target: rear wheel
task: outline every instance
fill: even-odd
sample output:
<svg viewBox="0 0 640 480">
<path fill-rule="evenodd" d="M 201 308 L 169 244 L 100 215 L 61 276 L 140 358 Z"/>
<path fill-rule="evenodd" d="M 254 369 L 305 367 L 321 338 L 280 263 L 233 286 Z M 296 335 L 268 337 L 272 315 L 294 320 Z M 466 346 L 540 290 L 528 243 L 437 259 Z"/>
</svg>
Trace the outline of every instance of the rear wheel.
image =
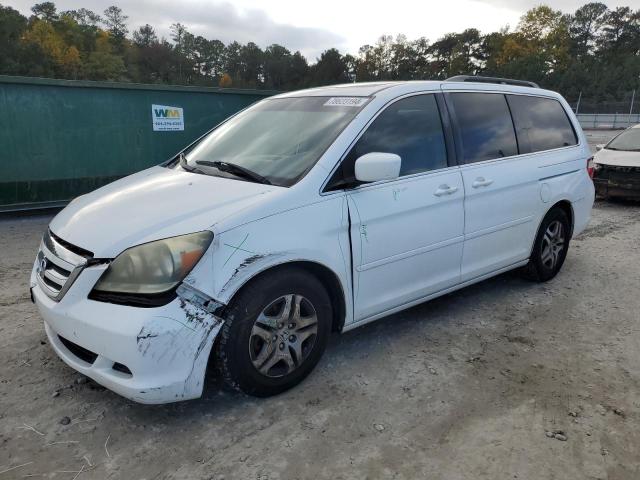
<svg viewBox="0 0 640 480">
<path fill-rule="evenodd" d="M 268 396 L 277 394 L 294 386 L 304 379 L 316 365 L 325 349 L 331 329 L 332 311 L 329 297 L 326 290 L 318 279 L 302 270 L 294 268 L 282 268 L 270 273 L 263 274 L 242 289 L 230 304 L 221 333 L 221 338 L 216 351 L 217 361 L 226 383 L 233 388 L 254 396 Z"/>
<path fill-rule="evenodd" d="M 570 236 L 570 227 L 569 220 L 565 212 L 560 208 L 556 207 L 549 211 L 543 220 L 535 240 L 531 256 L 529 262 L 524 270 L 526 276 L 530 279 L 542 282 L 547 281 L 555 277 L 561 268 L 565 260 L 569 246 Z"/>
</svg>

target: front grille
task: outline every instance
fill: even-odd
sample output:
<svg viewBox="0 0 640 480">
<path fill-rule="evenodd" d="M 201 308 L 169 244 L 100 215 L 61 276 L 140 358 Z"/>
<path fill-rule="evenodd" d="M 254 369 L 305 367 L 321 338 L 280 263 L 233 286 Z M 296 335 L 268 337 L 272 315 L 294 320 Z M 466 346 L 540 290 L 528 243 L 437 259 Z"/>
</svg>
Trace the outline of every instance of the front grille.
<svg viewBox="0 0 640 480">
<path fill-rule="evenodd" d="M 90 257 L 78 254 L 78 252 L 84 252 L 91 253 L 78 247 L 74 248 L 75 251 L 70 250 L 68 242 L 62 242 L 48 230 L 43 237 L 36 261 L 36 270 L 39 283 L 43 291 L 52 299 L 58 301 L 63 297 L 66 292 L 86 265 Z"/>
<path fill-rule="evenodd" d="M 63 345 L 73 354 L 85 362 L 90 364 L 94 363 L 98 355 L 97 354 L 74 343 L 59 335 L 58 337 Z"/>
</svg>

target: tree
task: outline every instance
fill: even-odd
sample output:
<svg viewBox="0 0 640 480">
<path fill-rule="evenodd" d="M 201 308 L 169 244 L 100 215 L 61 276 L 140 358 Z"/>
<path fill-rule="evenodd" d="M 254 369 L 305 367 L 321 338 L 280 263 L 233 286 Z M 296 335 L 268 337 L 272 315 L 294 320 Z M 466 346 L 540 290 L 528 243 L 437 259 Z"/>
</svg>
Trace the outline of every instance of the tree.
<svg viewBox="0 0 640 480">
<path fill-rule="evenodd" d="M 479 30 L 474 28 L 470 28 L 457 35 L 457 43 L 451 67 L 450 74 L 454 75 L 467 73 L 476 74 L 479 68 L 481 61 L 481 46 L 482 42 Z"/>
<path fill-rule="evenodd" d="M 224 73 L 221 77 L 219 81 L 219 86 L 223 88 L 227 88 L 232 86 L 232 80 L 230 75 L 226 73 Z"/>
<path fill-rule="evenodd" d="M 102 22 L 102 18 L 97 14 L 92 11 L 85 8 L 80 8 L 80 9 L 63 12 L 63 15 L 67 15 L 71 17 L 81 26 L 88 27 L 96 27 Z"/>
<path fill-rule="evenodd" d="M 264 54 L 264 83 L 267 88 L 279 90 L 284 88 L 288 81 L 288 74 L 290 69 L 292 57 L 291 52 L 283 46 L 276 44 L 266 47 Z"/>
<path fill-rule="evenodd" d="M 239 58 L 240 70 L 238 74 L 242 86 L 256 88 L 259 84 L 262 78 L 263 72 L 263 59 L 264 53 L 257 44 L 250 42 L 246 45 L 241 47 L 239 53 Z"/>
<path fill-rule="evenodd" d="M 124 44 L 128 30 L 126 22 L 129 16 L 124 15 L 121 9 L 116 6 L 110 6 L 103 12 L 104 16 L 103 23 L 107 28 L 110 35 L 109 40 L 118 52 L 122 53 L 124 49 Z"/>
<path fill-rule="evenodd" d="M 135 57 L 131 62 L 137 66 L 137 76 L 134 77 L 135 81 L 146 83 L 179 83 L 178 68 L 179 56 L 167 41 L 163 40 L 162 41 L 141 47 L 137 47 L 133 49 Z"/>
<path fill-rule="evenodd" d="M 412 54 L 414 57 L 412 61 L 413 78 L 418 79 L 426 79 L 433 78 L 431 71 L 431 66 L 428 55 L 430 46 L 428 39 L 421 37 L 411 43 Z"/>
<path fill-rule="evenodd" d="M 52 24 L 43 20 L 37 19 L 31 23 L 29 29 L 23 34 L 23 42 L 30 43 L 38 46 L 42 52 L 53 60 L 57 64 L 61 64 L 66 48 L 64 41 L 55 29 Z"/>
<path fill-rule="evenodd" d="M 604 26 L 598 40 L 599 51 L 609 56 L 616 56 L 628 54 L 636 54 L 640 46 L 640 29 L 639 24 L 640 12 L 634 12 L 628 7 L 619 7 L 614 10 L 607 12 L 604 17 Z"/>
<path fill-rule="evenodd" d="M 511 36 L 507 27 L 502 30 L 497 32 L 489 33 L 483 37 L 478 53 L 478 57 L 480 64 L 480 71 L 490 76 L 500 76 L 500 70 L 503 64 L 504 58 L 502 53 L 508 40 Z"/>
<path fill-rule="evenodd" d="M 605 4 L 597 1 L 583 5 L 570 15 L 543 5 L 531 9 L 524 14 L 515 30 L 505 28 L 483 35 L 475 28 L 448 33 L 432 42 L 424 37 L 412 40 L 401 34 L 396 36 L 383 35 L 373 44 L 363 45 L 355 55 L 341 53 L 334 48 L 326 48 L 311 66 L 301 53 L 276 44 L 263 48 L 254 42 L 241 43 L 234 41 L 226 45 L 218 39 L 192 34 L 184 24 L 172 24 L 170 40 L 159 39 L 153 25 L 145 24 L 129 35 L 126 14 L 119 8 L 111 5 L 101 16 L 85 8 L 58 12 L 53 2 L 41 2 L 32 7 L 33 15 L 27 18 L 12 8 L 0 6 L 0 74 L 175 84 L 216 85 L 283 90 L 297 89 L 308 86 L 360 81 L 423 79 L 440 79 L 459 74 L 480 74 L 532 80 L 576 99 L 580 92 L 592 98 L 620 98 L 637 86 L 640 75 L 640 12 L 624 6 L 609 10 Z"/>
<path fill-rule="evenodd" d="M 41 20 L 48 22 L 52 22 L 58 18 L 57 11 L 54 2 L 42 2 L 44 3 L 35 4 L 31 9 L 35 17 Z"/>
<path fill-rule="evenodd" d="M 322 52 L 316 63 L 311 69 L 314 85 L 325 85 L 350 82 L 349 72 L 349 68 L 344 58 L 337 49 L 333 48 Z"/>
<path fill-rule="evenodd" d="M 199 47 L 202 59 L 202 67 L 201 67 L 203 75 L 210 77 L 215 80 L 221 76 L 224 72 L 225 54 L 225 44 L 219 40 L 209 40 L 203 39 L 202 43 Z"/>
<path fill-rule="evenodd" d="M 178 78 L 181 83 L 187 83 L 185 82 L 189 77 L 188 73 L 189 71 L 189 54 L 191 53 L 188 47 L 190 47 L 192 35 L 187 30 L 185 26 L 179 23 L 175 23 L 170 26 L 171 37 L 174 42 L 174 49 L 177 54 L 178 64 Z"/>
<path fill-rule="evenodd" d="M 87 78 L 94 80 L 105 80 L 114 81 L 121 80 L 121 76 L 125 73 L 125 67 L 123 58 L 113 53 L 110 34 L 101 30 L 96 41 L 96 50 L 90 54 L 86 63 L 85 67 Z"/>
<path fill-rule="evenodd" d="M 347 82 L 356 82 L 356 74 L 358 63 L 358 59 L 354 56 L 350 54 L 345 54 L 343 58 L 346 67 L 347 73 Z"/>
<path fill-rule="evenodd" d="M 10 7 L 4 7 L 0 4 L 0 53 L 0 72 L 7 74 L 20 73 L 22 47 L 20 40 L 27 27 L 27 19 L 16 10 Z"/>
<path fill-rule="evenodd" d="M 570 32 L 574 46 L 574 51 L 577 56 L 585 56 L 593 53 L 596 45 L 596 40 L 600 34 L 605 23 L 609 10 L 605 4 L 597 2 L 591 2 L 577 9 L 570 21 Z"/>
<path fill-rule="evenodd" d="M 390 70 L 391 78 L 396 79 L 412 79 L 416 78 L 416 70 L 418 57 L 413 44 L 409 41 L 405 35 L 398 35 L 392 44 L 391 49 L 391 61 Z"/>
<path fill-rule="evenodd" d="M 171 36 L 174 43 L 174 48 L 180 53 L 184 53 L 185 42 L 185 38 L 188 33 L 186 27 L 180 23 L 175 23 L 170 26 Z"/>
<path fill-rule="evenodd" d="M 154 44 L 158 43 L 158 38 L 152 26 L 147 24 L 142 26 L 137 30 L 133 32 L 133 42 L 136 46 L 141 47 L 148 47 Z"/>
<path fill-rule="evenodd" d="M 360 47 L 355 67 L 355 77 L 357 81 L 369 81 L 378 79 L 379 72 L 376 66 L 374 47 L 368 44 Z"/>
<path fill-rule="evenodd" d="M 291 58 L 290 69 L 288 76 L 288 81 L 284 87 L 288 89 L 295 89 L 302 88 L 307 85 L 310 68 L 306 59 L 300 51 L 296 51 Z"/>
<path fill-rule="evenodd" d="M 77 79 L 82 65 L 81 60 L 80 53 L 75 46 L 69 46 L 64 52 L 62 56 L 60 64 L 62 73 L 65 78 Z"/>
<path fill-rule="evenodd" d="M 459 40 L 457 34 L 451 33 L 445 35 L 430 46 L 428 53 L 433 59 L 432 67 L 434 71 L 436 78 L 444 79 L 451 76 L 453 62 L 457 46 Z"/>
<path fill-rule="evenodd" d="M 502 48 L 498 56 L 498 63 L 502 72 L 515 78 L 521 78 L 541 82 L 552 76 L 562 75 L 567 69 L 571 59 L 570 54 L 571 40 L 569 34 L 569 17 L 561 12 L 546 6 L 540 6 L 531 9 L 524 14 L 515 33 L 506 35 Z"/>
<path fill-rule="evenodd" d="M 404 50 L 410 47 L 406 43 L 406 37 L 400 35 L 394 43 L 393 37 L 389 35 L 382 35 L 378 40 L 375 45 L 365 45 L 360 48 L 355 74 L 358 81 L 381 80 L 390 80 L 398 78 L 399 69 L 403 68 L 407 66 L 406 61 L 403 67 L 399 66 L 407 59 Z"/>
<path fill-rule="evenodd" d="M 235 41 L 227 45 L 224 52 L 224 72 L 228 74 L 232 78 L 239 79 L 242 69 L 242 64 L 241 55 L 242 45 Z"/>
</svg>

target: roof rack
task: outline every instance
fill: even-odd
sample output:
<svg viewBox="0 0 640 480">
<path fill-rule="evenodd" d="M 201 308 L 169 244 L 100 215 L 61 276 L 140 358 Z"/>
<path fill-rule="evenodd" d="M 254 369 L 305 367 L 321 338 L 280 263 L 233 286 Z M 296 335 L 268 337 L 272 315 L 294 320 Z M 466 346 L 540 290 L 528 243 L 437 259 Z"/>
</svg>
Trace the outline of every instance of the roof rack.
<svg viewBox="0 0 640 480">
<path fill-rule="evenodd" d="M 450 82 L 467 82 L 488 83 L 492 83 L 510 85 L 529 87 L 536 88 L 540 88 L 538 84 L 530 81 L 511 79 L 495 77 L 474 76 L 470 75 L 458 75 L 446 79 L 445 81 Z"/>
</svg>

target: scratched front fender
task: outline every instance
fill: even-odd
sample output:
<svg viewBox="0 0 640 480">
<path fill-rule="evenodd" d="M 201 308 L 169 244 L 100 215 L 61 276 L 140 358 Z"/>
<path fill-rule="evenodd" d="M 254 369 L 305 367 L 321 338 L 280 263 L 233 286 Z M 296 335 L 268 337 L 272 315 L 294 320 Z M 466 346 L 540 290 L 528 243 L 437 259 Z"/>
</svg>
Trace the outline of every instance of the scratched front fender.
<svg viewBox="0 0 640 480">
<path fill-rule="evenodd" d="M 340 284 L 345 299 L 351 298 L 351 254 L 348 233 L 348 209 L 345 197 L 335 196 L 327 200 L 259 219 L 219 233 L 214 227 L 214 241 L 208 254 L 185 282 L 200 286 L 201 290 L 209 292 L 216 300 L 229 304 L 240 289 L 258 275 L 283 265 L 303 262 L 316 265 L 333 274 Z M 352 302 L 345 302 L 345 324 L 351 323 L 352 315 Z"/>
</svg>

